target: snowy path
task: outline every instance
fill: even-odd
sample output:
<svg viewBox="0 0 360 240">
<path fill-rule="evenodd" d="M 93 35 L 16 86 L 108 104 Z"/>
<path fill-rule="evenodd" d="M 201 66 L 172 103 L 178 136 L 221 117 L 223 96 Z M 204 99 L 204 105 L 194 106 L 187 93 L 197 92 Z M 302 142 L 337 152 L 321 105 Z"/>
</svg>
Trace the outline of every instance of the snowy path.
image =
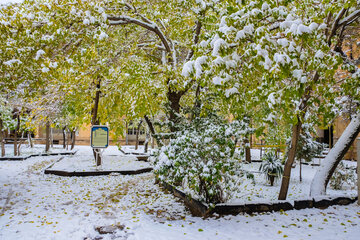
<svg viewBox="0 0 360 240">
<path fill-rule="evenodd" d="M 179 201 L 170 194 L 165 194 L 154 182 L 154 178 L 151 173 L 134 176 L 63 177 L 48 175 L 43 175 L 43 169 L 61 157 L 36 157 L 20 162 L 0 161 L 0 239 L 79 239 L 104 237 L 103 239 L 203 239 L 266 239 L 280 239 L 286 236 L 290 239 L 358 239 L 360 234 L 360 207 L 356 205 L 331 207 L 325 210 L 313 209 L 250 216 L 246 215 L 230 216 L 206 219 L 192 217 Z M 101 235 L 95 230 L 96 226 L 123 225 L 123 230 L 119 229 L 113 234 Z M 81 147 L 78 154 L 91 154 L 90 148 Z"/>
</svg>

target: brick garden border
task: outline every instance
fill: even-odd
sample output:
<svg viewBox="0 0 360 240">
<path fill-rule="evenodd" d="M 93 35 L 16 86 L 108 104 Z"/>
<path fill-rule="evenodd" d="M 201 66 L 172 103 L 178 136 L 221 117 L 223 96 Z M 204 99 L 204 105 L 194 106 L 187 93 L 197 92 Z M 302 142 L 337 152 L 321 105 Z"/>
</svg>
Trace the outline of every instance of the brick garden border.
<svg viewBox="0 0 360 240">
<path fill-rule="evenodd" d="M 73 155 L 78 151 L 73 151 L 75 152 L 71 152 L 53 153 L 46 153 L 34 154 L 23 156 L 5 157 L 0 157 L 0 161 L 20 161 L 25 160 L 32 157 L 45 156 L 51 156 L 68 155 Z"/>
<path fill-rule="evenodd" d="M 299 210 L 309 208 L 315 208 L 324 209 L 330 206 L 335 205 L 347 205 L 353 203 L 357 201 L 358 197 L 346 197 L 324 198 L 314 198 L 306 200 L 296 200 L 292 203 L 289 201 L 283 201 L 263 203 L 254 203 L 234 205 L 235 204 L 217 204 L 213 207 L 211 207 L 207 204 L 200 201 L 194 199 L 182 192 L 177 189 L 173 186 L 165 182 L 161 182 L 158 180 L 156 180 L 156 184 L 157 183 L 170 192 L 175 196 L 183 200 L 185 204 L 189 209 L 191 213 L 195 216 L 204 217 L 209 217 L 215 213 L 219 215 L 236 215 L 240 213 L 246 213 L 248 214 L 257 213 L 279 211 L 295 210 Z"/>
</svg>

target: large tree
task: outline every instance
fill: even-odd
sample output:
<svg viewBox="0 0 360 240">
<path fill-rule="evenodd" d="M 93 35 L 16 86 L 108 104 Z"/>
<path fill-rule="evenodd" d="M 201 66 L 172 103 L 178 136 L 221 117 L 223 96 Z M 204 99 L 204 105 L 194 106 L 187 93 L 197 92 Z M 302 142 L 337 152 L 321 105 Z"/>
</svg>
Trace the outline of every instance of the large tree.
<svg viewBox="0 0 360 240">
<path fill-rule="evenodd" d="M 202 45 L 209 46 L 203 51 L 206 55 L 198 57 L 199 64 L 191 63 L 190 73 L 195 74 L 200 70 L 199 65 L 210 65 L 210 71 L 206 72 L 207 79 L 219 88 L 223 93 L 225 101 L 230 103 L 230 114 L 236 113 L 244 116 L 253 115 L 257 120 L 269 124 L 270 129 L 281 123 L 291 127 L 290 142 L 279 196 L 281 200 L 286 199 L 290 179 L 291 167 L 295 158 L 298 141 L 303 124 L 320 125 L 329 121 L 335 117 L 332 109 L 335 105 L 335 97 L 342 93 L 337 90 L 337 82 L 334 74 L 345 61 L 342 56 L 336 53 L 338 44 L 331 42 L 338 38 L 338 32 L 334 25 L 339 24 L 339 29 L 354 21 L 357 14 L 356 1 L 319 2 L 315 1 L 266 1 L 228 1 L 228 8 L 223 12 L 217 33 Z"/>
</svg>

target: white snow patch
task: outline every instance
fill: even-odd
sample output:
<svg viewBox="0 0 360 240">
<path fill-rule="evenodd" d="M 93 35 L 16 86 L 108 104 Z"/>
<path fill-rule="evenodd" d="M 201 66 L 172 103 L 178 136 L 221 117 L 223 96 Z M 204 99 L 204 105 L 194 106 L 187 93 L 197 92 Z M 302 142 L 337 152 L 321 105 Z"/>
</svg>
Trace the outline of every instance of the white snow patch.
<svg viewBox="0 0 360 240">
<path fill-rule="evenodd" d="M 36 53 L 35 60 L 38 60 L 41 56 L 45 54 L 45 51 L 44 51 L 40 49 L 40 51 L 39 49 Z"/>
<path fill-rule="evenodd" d="M 20 64 L 23 63 L 19 60 L 17 59 L 13 59 L 5 62 L 3 62 L 4 65 L 11 66 L 16 63 Z"/>
</svg>

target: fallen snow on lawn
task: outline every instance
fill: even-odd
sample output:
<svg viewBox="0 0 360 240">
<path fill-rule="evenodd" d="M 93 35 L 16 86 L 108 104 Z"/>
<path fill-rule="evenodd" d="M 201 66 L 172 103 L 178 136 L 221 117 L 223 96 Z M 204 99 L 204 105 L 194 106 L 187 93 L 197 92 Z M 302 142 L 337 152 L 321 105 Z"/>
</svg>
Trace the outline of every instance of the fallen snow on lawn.
<svg viewBox="0 0 360 240">
<path fill-rule="evenodd" d="M 191 216 L 182 203 L 170 194 L 166 194 L 154 182 L 154 177 L 151 173 L 129 176 L 63 177 L 43 174 L 43 170 L 48 166 L 58 160 L 62 156 L 49 156 L 45 157 L 35 157 L 22 161 L 6 161 L 0 162 L 0 239 L 9 240 L 16 239 L 67 239 L 82 240 L 86 238 L 93 239 L 137 239 L 144 240 L 207 239 L 281 239 L 287 236 L 287 239 L 341 239 L 354 240 L 359 238 L 360 232 L 360 207 L 354 204 L 347 206 L 334 206 L 324 210 L 316 209 L 294 210 L 286 212 L 218 217 L 204 219 Z M 111 225 L 117 226 L 112 234 L 101 235 L 95 227 Z M 91 149 L 87 147 L 79 147 L 76 156 L 91 155 Z M 111 148 L 104 151 L 105 156 L 119 154 L 115 148 Z"/>
</svg>

